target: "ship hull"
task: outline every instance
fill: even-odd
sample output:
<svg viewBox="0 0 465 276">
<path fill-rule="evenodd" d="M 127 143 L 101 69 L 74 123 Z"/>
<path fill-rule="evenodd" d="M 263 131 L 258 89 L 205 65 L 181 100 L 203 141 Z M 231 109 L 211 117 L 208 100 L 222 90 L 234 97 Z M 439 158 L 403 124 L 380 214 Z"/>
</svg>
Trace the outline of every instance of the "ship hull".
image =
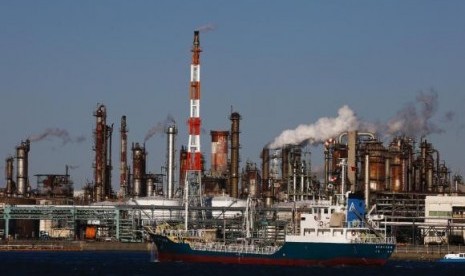
<svg viewBox="0 0 465 276">
<path fill-rule="evenodd" d="M 202 250 L 195 250 L 190 247 L 188 243 L 177 243 L 170 240 L 166 237 L 162 235 L 152 235 L 152 238 L 157 247 L 159 261 L 163 262 L 172 261 L 214 263 L 245 264 L 279 265 L 292 266 L 330 266 L 353 265 L 384 265 L 394 250 L 395 244 L 388 244 L 326 243 L 292 242 L 287 242 L 278 250 L 271 254 L 262 254 L 239 252 L 233 252 Z"/>
</svg>

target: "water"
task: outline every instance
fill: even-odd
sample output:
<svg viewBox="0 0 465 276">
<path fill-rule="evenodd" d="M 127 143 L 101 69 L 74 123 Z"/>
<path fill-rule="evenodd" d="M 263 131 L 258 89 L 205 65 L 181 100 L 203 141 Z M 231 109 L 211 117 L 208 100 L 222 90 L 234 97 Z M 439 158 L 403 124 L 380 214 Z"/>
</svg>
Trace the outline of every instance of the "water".
<svg viewBox="0 0 465 276">
<path fill-rule="evenodd" d="M 381 267 L 365 267 L 361 266 L 349 267 L 290 267 L 243 265 L 172 263 L 153 262 L 151 252 L 141 252 L 95 251 L 93 252 L 0 252 L 0 275 L 95 275 L 99 276 L 106 275 L 149 275 L 153 276 L 174 275 L 180 276 L 185 275 L 225 276 L 234 275 L 240 276 L 253 275 L 283 275 L 287 276 L 296 275 L 323 275 L 327 276 L 338 274 L 344 276 L 377 275 L 419 275 L 424 276 L 433 275 L 437 276 L 454 275 L 461 275 L 465 269 L 465 264 L 448 264 L 432 262 L 391 261 Z"/>
</svg>

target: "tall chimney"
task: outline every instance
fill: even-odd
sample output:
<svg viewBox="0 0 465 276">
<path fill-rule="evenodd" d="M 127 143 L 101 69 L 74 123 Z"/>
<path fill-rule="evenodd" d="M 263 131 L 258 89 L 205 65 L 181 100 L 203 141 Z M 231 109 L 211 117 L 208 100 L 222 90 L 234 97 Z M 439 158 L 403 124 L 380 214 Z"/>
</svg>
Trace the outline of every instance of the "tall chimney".
<svg viewBox="0 0 465 276">
<path fill-rule="evenodd" d="M 167 156 L 166 160 L 167 164 L 167 194 L 168 198 L 173 198 L 174 194 L 174 187 L 175 159 L 175 140 L 177 133 L 177 129 L 175 125 L 172 125 L 168 127 L 166 131 L 167 135 Z"/>
<path fill-rule="evenodd" d="M 238 198 L 238 191 L 239 169 L 239 151 L 240 147 L 239 138 L 240 133 L 239 124 L 241 117 L 239 113 L 233 112 L 230 117 L 231 123 L 231 161 L 230 168 L 231 166 L 230 173 L 230 193 L 231 197 Z"/>
</svg>

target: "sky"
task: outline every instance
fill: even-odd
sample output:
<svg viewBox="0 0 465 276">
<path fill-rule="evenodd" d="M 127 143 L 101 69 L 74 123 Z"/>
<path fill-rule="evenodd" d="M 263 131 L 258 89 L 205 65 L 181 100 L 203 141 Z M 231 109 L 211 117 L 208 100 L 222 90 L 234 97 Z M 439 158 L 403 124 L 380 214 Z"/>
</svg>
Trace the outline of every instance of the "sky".
<svg viewBox="0 0 465 276">
<path fill-rule="evenodd" d="M 202 140 L 201 148 L 210 164 L 210 130 L 230 130 L 230 111 L 240 112 L 242 119 L 240 123 L 241 167 L 248 161 L 261 164 L 259 157 L 263 147 L 271 144 L 285 132 L 296 138 L 297 129 L 317 133 L 327 130 L 323 123 L 333 124 L 349 116 L 358 127 L 376 131 L 387 146 L 391 136 L 405 132 L 430 141 L 452 173 L 465 174 L 465 74 L 465 1 L 396 0 L 388 1 L 307 1 L 281 1 L 265 0 L 243 1 L 158 1 L 84 0 L 10 1 L 0 1 L 0 125 L 0 157 L 15 156 L 15 148 L 23 140 L 34 137 L 29 154 L 29 178 L 32 188 L 36 187 L 35 174 L 63 174 L 67 164 L 76 189 L 93 180 L 93 130 L 96 124 L 93 114 L 99 103 L 107 107 L 107 124 L 114 124 L 113 143 L 113 189 L 119 190 L 119 131 L 121 116 L 127 116 L 129 146 L 134 142 L 143 143 L 150 130 L 168 120 L 174 119 L 178 125 L 177 148 L 187 144 L 188 138 L 186 123 L 189 113 L 189 90 L 191 51 L 194 30 L 200 29 L 201 94 Z M 165 162 L 167 136 L 159 131 L 146 141 L 148 171 L 159 174 Z M 296 142 L 311 138 L 315 144 L 311 148 L 313 169 L 322 168 L 323 150 L 315 137 L 299 137 Z M 0 162 L 1 174 L 4 170 L 4 162 Z"/>
</svg>

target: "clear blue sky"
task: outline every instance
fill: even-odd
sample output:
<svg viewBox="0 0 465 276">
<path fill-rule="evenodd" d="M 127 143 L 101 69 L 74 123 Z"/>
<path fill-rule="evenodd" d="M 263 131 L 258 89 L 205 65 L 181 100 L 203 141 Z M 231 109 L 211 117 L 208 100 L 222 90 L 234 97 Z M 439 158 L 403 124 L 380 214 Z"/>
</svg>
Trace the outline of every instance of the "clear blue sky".
<svg viewBox="0 0 465 276">
<path fill-rule="evenodd" d="M 286 129 L 293 129 L 300 124 L 312 124 L 322 117 L 336 117 L 339 108 L 347 104 L 360 121 L 381 124 L 389 121 L 410 104 L 421 114 L 421 106 L 415 103 L 420 92 L 437 91 L 437 107 L 427 122 L 436 127 L 427 137 L 453 172 L 465 173 L 465 76 L 465 1 L 394 0 L 390 1 L 142 1 L 94 1 L 48 0 L 44 1 L 0 1 L 0 122 L 2 130 L 0 141 L 0 157 L 15 155 L 15 146 L 28 137 L 39 134 L 48 128 L 66 130 L 71 140 L 66 143 L 54 136 L 31 144 L 29 173 L 31 184 L 35 189 L 35 174 L 64 173 L 65 164 L 78 167 L 70 171 L 78 190 L 87 179 L 93 180 L 93 131 L 95 124 L 93 113 L 98 103 L 106 104 L 108 112 L 108 124 L 114 123 L 113 150 L 113 186 L 117 191 L 119 186 L 118 172 L 119 128 L 121 115 L 127 115 L 129 142 L 142 142 L 149 129 L 171 116 L 179 123 L 178 147 L 187 143 L 186 122 L 188 115 L 188 93 L 193 31 L 202 26 L 214 26 L 213 30 L 200 34 L 202 98 L 200 111 L 203 121 L 202 149 L 210 163 L 210 130 L 230 129 L 229 115 L 231 107 L 242 115 L 241 128 L 241 160 L 260 163 L 259 156 L 261 149 Z M 158 173 L 165 159 L 166 137 L 161 133 L 147 141 L 148 170 Z M 314 167 L 321 165 L 322 148 L 316 146 L 312 151 Z M 76 142 L 82 136 L 86 137 L 85 141 Z"/>
</svg>

